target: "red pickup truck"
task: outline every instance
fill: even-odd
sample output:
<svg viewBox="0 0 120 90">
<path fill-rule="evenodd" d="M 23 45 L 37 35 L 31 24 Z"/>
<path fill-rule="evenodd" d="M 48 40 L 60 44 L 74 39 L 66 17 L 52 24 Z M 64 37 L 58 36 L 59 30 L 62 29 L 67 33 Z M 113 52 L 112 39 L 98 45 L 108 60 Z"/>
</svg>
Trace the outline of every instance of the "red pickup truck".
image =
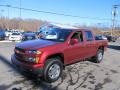
<svg viewBox="0 0 120 90">
<path fill-rule="evenodd" d="M 107 40 L 95 40 L 95 38 L 91 30 L 81 29 L 66 29 L 56 28 L 52 28 L 48 30 L 42 30 L 40 31 L 41 37 L 40 39 L 28 41 L 23 42 L 19 43 L 15 46 L 14 53 L 11 57 L 11 60 L 13 64 L 23 70 L 32 72 L 33 73 L 37 76 L 41 76 L 48 82 L 53 82 L 57 80 L 60 77 L 65 66 L 68 65 L 84 60 L 88 58 L 92 58 L 94 61 L 98 63 L 102 61 L 104 53 L 107 47 Z"/>
</svg>

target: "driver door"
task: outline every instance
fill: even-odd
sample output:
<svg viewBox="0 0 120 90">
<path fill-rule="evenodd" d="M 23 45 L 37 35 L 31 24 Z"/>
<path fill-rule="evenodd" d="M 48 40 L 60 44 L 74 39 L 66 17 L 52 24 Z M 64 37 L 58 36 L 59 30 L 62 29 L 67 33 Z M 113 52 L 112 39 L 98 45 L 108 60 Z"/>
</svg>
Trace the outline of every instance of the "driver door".
<svg viewBox="0 0 120 90">
<path fill-rule="evenodd" d="M 73 63 L 81 60 L 85 57 L 84 56 L 85 51 L 84 50 L 85 46 L 83 42 L 83 36 L 81 31 L 78 31 L 76 32 L 72 35 L 71 39 L 78 39 L 78 43 L 71 45 L 71 42 L 65 51 L 65 55 L 67 60 L 66 61 L 67 64 Z"/>
</svg>

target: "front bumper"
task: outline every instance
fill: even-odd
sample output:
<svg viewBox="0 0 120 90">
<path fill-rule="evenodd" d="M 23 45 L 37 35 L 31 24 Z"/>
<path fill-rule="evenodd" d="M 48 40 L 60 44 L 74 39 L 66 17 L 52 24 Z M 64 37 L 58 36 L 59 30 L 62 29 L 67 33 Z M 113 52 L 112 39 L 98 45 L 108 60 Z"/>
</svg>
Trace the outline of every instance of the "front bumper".
<svg viewBox="0 0 120 90">
<path fill-rule="evenodd" d="M 11 58 L 11 60 L 14 66 L 21 70 L 26 72 L 30 72 L 36 75 L 41 76 L 42 76 L 43 73 L 43 69 L 44 65 L 42 64 L 30 64 L 23 62 L 20 61 L 15 58 L 15 55 L 12 55 Z"/>
</svg>

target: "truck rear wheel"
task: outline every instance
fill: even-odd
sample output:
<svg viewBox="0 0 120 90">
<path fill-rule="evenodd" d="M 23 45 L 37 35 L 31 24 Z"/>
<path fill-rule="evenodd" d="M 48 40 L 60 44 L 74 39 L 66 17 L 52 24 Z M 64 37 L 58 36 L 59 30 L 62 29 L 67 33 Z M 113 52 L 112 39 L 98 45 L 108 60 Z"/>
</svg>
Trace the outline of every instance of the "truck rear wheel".
<svg viewBox="0 0 120 90">
<path fill-rule="evenodd" d="M 104 50 L 100 49 L 97 51 L 96 57 L 95 55 L 93 58 L 96 63 L 99 63 L 103 60 Z"/>
<path fill-rule="evenodd" d="M 59 59 L 55 58 L 50 58 L 52 59 L 48 59 L 46 62 L 46 64 L 44 68 L 44 74 L 43 72 L 44 75 L 43 76 L 45 80 L 45 81 L 49 82 L 53 82 L 57 80 L 58 80 L 62 73 L 63 68 L 63 64 L 62 63 Z"/>
</svg>

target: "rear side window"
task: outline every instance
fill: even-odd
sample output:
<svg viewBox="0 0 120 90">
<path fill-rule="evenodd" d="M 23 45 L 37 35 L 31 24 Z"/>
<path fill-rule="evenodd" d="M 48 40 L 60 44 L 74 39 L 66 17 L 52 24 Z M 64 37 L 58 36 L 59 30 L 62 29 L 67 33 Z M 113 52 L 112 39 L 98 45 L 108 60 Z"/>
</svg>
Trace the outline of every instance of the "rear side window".
<svg viewBox="0 0 120 90">
<path fill-rule="evenodd" d="M 88 41 L 93 41 L 93 37 L 91 31 L 85 31 L 86 39 Z"/>
</svg>

